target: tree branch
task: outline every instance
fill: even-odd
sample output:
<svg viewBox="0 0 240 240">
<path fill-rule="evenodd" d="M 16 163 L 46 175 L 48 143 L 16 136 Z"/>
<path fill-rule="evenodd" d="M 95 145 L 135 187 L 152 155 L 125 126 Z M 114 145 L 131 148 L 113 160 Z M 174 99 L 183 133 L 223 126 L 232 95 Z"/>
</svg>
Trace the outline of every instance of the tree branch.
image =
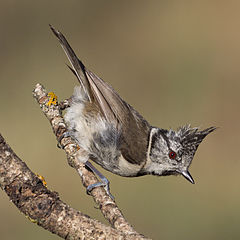
<svg viewBox="0 0 240 240">
<path fill-rule="evenodd" d="M 70 207 L 59 199 L 58 193 L 53 192 L 46 188 L 42 182 L 27 166 L 13 151 L 5 141 L 0 133 L 0 187 L 6 192 L 10 199 L 20 211 L 30 218 L 32 222 L 36 222 L 40 226 L 53 233 L 65 239 L 144 239 L 139 235 L 129 235 L 105 225 L 96 220 L 91 219 L 90 217 Z"/>
</svg>

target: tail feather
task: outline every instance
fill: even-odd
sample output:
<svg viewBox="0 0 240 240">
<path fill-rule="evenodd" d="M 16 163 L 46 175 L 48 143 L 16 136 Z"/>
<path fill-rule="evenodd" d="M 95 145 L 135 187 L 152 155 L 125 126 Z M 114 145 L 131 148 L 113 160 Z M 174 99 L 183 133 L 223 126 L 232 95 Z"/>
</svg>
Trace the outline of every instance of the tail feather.
<svg viewBox="0 0 240 240">
<path fill-rule="evenodd" d="M 75 74 L 79 81 L 81 85 L 88 97 L 90 102 L 93 100 L 91 92 L 90 84 L 86 75 L 86 72 L 84 64 L 79 60 L 71 47 L 62 33 L 57 30 L 51 25 L 49 25 L 51 29 L 54 34 L 58 39 L 62 47 L 70 62 L 72 66 L 73 67 L 68 66 L 73 73 Z"/>
</svg>

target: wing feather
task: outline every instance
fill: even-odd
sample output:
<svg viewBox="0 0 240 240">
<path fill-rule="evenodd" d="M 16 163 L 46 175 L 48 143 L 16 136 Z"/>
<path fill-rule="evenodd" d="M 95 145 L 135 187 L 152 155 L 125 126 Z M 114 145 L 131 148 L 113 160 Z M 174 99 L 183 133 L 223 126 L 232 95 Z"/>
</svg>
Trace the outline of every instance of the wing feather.
<svg viewBox="0 0 240 240">
<path fill-rule="evenodd" d="M 121 152 L 125 159 L 129 162 L 135 164 L 140 164 L 146 160 L 146 155 L 148 144 L 148 140 L 151 127 L 147 121 L 131 106 L 123 100 L 113 88 L 96 75 L 88 70 L 87 71 L 87 77 L 92 80 L 95 85 L 98 89 L 101 96 L 103 96 L 107 103 L 109 103 L 110 109 L 114 116 L 114 119 L 110 122 L 117 121 L 117 125 L 121 128 L 122 133 Z"/>
</svg>

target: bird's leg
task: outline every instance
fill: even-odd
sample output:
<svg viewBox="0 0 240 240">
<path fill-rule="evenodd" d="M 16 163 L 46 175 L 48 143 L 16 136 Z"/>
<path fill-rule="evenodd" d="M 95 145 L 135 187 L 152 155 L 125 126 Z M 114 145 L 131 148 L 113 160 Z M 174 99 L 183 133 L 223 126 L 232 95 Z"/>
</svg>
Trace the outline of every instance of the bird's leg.
<svg viewBox="0 0 240 240">
<path fill-rule="evenodd" d="M 114 196 L 110 193 L 110 189 L 109 185 L 110 183 L 106 177 L 100 172 L 88 161 L 85 163 L 85 167 L 86 166 L 94 173 L 100 178 L 101 182 L 99 182 L 92 184 L 87 187 L 87 194 L 91 194 L 90 193 L 93 189 L 97 187 L 102 187 L 100 186 L 104 187 L 108 195 L 114 200 Z"/>
<path fill-rule="evenodd" d="M 110 193 L 110 189 L 109 185 L 110 183 L 106 177 L 99 171 L 88 161 L 84 160 L 89 157 L 87 156 L 82 156 L 82 153 L 80 153 L 81 157 L 79 156 L 78 155 L 78 159 L 83 158 L 83 161 L 79 160 L 82 162 L 85 162 L 85 166 L 89 169 L 96 175 L 99 177 L 100 181 L 100 182 L 95 183 L 88 186 L 87 189 L 87 194 L 91 194 L 90 193 L 94 188 L 103 186 L 105 190 L 110 197 L 114 200 L 114 196 Z M 65 148 L 60 144 L 62 139 L 65 137 L 72 137 L 76 142 L 77 140 L 69 133 L 71 132 L 65 131 L 58 140 L 58 145 L 56 145 L 60 148 Z M 78 152 L 80 151 L 79 149 Z"/>
</svg>

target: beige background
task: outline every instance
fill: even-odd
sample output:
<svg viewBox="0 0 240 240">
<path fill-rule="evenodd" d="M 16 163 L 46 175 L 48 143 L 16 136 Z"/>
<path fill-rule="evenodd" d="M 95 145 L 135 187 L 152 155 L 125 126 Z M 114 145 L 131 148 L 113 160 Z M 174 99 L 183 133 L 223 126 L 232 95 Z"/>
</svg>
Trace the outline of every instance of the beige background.
<svg viewBox="0 0 240 240">
<path fill-rule="evenodd" d="M 70 205 L 102 221 L 101 213 L 95 208 L 91 197 L 86 195 L 77 175 L 67 164 L 64 153 L 56 147 L 56 142 L 49 125 L 32 96 L 31 92 L 37 82 L 44 84 L 48 90 L 53 90 L 61 100 L 71 95 L 73 87 L 77 82 L 66 66 L 67 60 L 57 41 L 48 28 L 48 23 L 52 24 L 66 35 L 79 56 L 88 67 L 108 82 L 153 125 L 165 128 L 174 128 L 187 123 L 204 128 L 213 125 L 220 127 L 217 131 L 207 137 L 200 146 L 191 167 L 191 172 L 197 184 L 192 185 L 180 177 L 158 177 L 150 176 L 128 179 L 111 174 L 101 169 L 111 182 L 111 190 L 125 215 L 138 231 L 155 239 L 240 239 L 240 203 L 239 172 L 240 164 L 239 143 L 240 123 L 239 105 L 240 73 L 240 1 L 106 1 L 102 0 L 84 1 L 64 1 L 50 0 L 34 1 L 0 0 L 0 131 L 19 156 L 24 160 L 33 171 L 44 176 L 50 189 L 58 191 L 62 199 Z M 0 238 L 6 240 L 13 239 L 57 239 L 59 238 L 33 224 L 11 203 L 5 193 L 1 191 L 0 198 Z"/>
</svg>

